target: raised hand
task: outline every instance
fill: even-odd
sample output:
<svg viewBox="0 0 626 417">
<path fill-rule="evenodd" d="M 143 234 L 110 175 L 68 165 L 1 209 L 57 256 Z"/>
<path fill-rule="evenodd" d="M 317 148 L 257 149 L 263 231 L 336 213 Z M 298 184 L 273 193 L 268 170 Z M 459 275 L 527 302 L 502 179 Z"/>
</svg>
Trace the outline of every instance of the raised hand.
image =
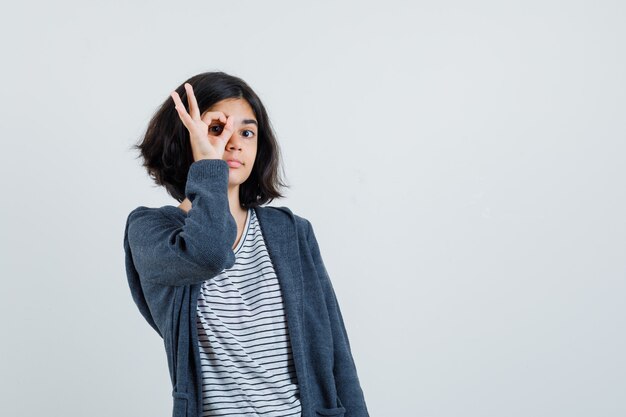
<svg viewBox="0 0 626 417">
<path fill-rule="evenodd" d="M 233 127 L 234 123 L 232 115 L 228 119 L 222 111 L 206 112 L 201 116 L 197 102 L 191 84 L 185 83 L 185 89 L 187 93 L 190 115 L 186 110 L 177 91 L 172 91 L 171 96 L 175 103 L 175 107 L 182 122 L 189 132 L 194 161 L 201 159 L 222 159 L 225 147 L 234 129 Z M 218 120 L 225 124 L 221 133 L 219 136 L 209 135 L 208 128 L 212 121 Z"/>
</svg>

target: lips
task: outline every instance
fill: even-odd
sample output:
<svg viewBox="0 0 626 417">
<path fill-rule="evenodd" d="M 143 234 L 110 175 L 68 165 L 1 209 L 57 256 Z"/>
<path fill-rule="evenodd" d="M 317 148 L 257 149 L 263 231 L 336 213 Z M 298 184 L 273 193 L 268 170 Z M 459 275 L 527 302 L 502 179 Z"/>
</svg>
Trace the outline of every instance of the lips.
<svg viewBox="0 0 626 417">
<path fill-rule="evenodd" d="M 239 160 L 235 159 L 230 159 L 226 161 L 229 166 L 229 167 L 236 168 L 241 166 L 242 164 L 243 163 Z"/>
</svg>

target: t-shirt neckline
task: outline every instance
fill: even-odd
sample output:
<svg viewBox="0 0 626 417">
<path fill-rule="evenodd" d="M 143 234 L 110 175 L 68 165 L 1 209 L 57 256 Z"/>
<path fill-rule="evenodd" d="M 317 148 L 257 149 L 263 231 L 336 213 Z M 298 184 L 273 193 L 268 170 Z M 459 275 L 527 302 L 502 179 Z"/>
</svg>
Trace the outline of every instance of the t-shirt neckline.
<svg viewBox="0 0 626 417">
<path fill-rule="evenodd" d="M 252 212 L 251 214 L 251 209 L 250 207 L 247 211 L 246 221 L 244 225 L 244 229 L 241 237 L 234 251 L 235 256 L 238 252 L 239 252 L 244 243 L 247 238 L 249 226 L 250 226 Z"/>
</svg>

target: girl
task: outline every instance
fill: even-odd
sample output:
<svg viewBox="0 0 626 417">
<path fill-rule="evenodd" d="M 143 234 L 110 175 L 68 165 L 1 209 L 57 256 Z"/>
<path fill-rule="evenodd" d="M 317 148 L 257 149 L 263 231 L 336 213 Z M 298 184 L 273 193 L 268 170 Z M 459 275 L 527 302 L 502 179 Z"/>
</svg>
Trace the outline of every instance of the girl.
<svg viewBox="0 0 626 417">
<path fill-rule="evenodd" d="M 132 297 L 142 315 L 163 339 L 171 378 L 174 417 L 219 416 L 369 416 L 358 377 L 342 315 L 311 224 L 285 207 L 263 206 L 281 195 L 277 188 L 283 184 L 278 178 L 279 148 L 265 108 L 253 90 L 242 79 L 220 72 L 209 72 L 194 76 L 177 88 L 154 115 L 141 143 L 137 146 L 150 176 L 179 202 L 179 206 L 137 207 L 127 217 L 124 240 L 126 270 Z"/>
</svg>

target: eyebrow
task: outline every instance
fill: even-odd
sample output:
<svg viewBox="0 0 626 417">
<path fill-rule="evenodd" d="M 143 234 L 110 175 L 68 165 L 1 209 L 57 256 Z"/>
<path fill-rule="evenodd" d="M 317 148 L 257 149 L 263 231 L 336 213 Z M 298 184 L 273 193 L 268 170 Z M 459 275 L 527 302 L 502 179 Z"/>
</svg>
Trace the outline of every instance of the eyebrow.
<svg viewBox="0 0 626 417">
<path fill-rule="evenodd" d="M 256 120 L 252 119 L 244 119 L 242 122 L 242 124 L 253 124 L 257 126 L 258 128 L 258 124 Z"/>
</svg>

